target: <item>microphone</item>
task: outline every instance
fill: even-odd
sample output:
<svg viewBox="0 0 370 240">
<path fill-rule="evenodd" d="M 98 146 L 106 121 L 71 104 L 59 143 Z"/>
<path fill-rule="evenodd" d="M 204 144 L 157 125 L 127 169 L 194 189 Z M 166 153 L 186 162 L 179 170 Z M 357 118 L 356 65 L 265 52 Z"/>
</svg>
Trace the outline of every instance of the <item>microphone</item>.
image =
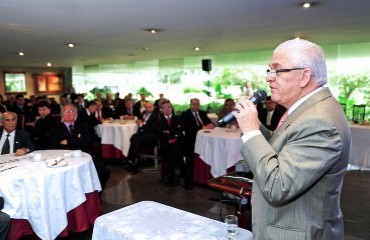
<svg viewBox="0 0 370 240">
<path fill-rule="evenodd" d="M 264 102 L 266 99 L 267 95 L 266 91 L 262 90 L 259 90 L 254 93 L 254 96 L 249 99 L 251 102 L 255 104 Z M 218 121 L 219 126 L 223 127 L 234 120 L 235 120 L 235 116 L 231 113 L 226 114 L 223 118 Z M 239 112 L 238 110 L 234 110 L 231 112 Z"/>
</svg>

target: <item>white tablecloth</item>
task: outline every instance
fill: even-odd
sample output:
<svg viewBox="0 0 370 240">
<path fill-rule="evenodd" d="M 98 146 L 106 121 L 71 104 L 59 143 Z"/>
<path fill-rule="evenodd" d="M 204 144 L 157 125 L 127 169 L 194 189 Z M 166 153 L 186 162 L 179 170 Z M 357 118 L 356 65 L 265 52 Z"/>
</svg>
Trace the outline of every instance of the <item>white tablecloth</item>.
<svg viewBox="0 0 370 240">
<path fill-rule="evenodd" d="M 130 139 L 133 134 L 137 132 L 138 125 L 134 121 L 120 120 L 116 120 L 113 122 L 105 122 L 102 124 L 97 125 L 95 129 L 98 136 L 101 137 L 101 144 L 109 144 L 120 150 L 124 156 L 127 156 L 130 144 Z"/>
<path fill-rule="evenodd" d="M 12 154 L 0 155 L 0 163 L 0 170 L 16 166 L 15 168 L 0 172 L 0 196 L 4 196 L 5 204 L 3 211 L 15 219 L 24 219 L 28 220 L 36 234 L 42 239 L 55 239 L 59 234 L 63 230 L 67 227 L 67 213 L 78 206 L 86 200 L 85 193 L 97 191 L 101 191 L 101 187 L 95 167 L 89 154 L 83 153 L 82 158 L 64 157 L 64 154 L 71 153 L 69 150 L 47 150 L 43 151 L 35 151 L 42 153 L 45 159 L 55 158 L 59 156 L 63 156 L 68 165 L 61 167 L 50 168 L 46 166 L 45 161 L 34 162 L 26 156 L 16 157 Z M 22 158 L 20 160 L 8 163 L 10 160 Z"/>
<path fill-rule="evenodd" d="M 195 149 L 195 153 L 199 154 L 200 158 L 211 167 L 211 173 L 213 177 L 218 177 L 226 174 L 226 169 L 233 166 L 239 161 L 243 159 L 241 152 L 242 141 L 240 137 L 241 133 L 238 129 L 233 131 L 233 130 L 226 128 L 218 128 L 218 127 L 211 130 L 202 130 L 198 131 L 196 139 Z"/>
<path fill-rule="evenodd" d="M 352 146 L 350 161 L 349 162 L 350 166 L 354 166 L 361 169 L 362 170 L 370 170 L 370 126 L 366 126 L 351 124 Z"/>
<path fill-rule="evenodd" d="M 181 210 L 158 203 L 150 201 L 143 201 L 115 211 L 102 216 L 96 219 L 94 226 L 92 240 L 168 240 L 224 240 L 226 235 L 226 229 L 224 223 L 197 215 Z M 252 239 L 252 233 L 244 229 L 239 228 L 239 239 L 244 240 Z"/>
</svg>

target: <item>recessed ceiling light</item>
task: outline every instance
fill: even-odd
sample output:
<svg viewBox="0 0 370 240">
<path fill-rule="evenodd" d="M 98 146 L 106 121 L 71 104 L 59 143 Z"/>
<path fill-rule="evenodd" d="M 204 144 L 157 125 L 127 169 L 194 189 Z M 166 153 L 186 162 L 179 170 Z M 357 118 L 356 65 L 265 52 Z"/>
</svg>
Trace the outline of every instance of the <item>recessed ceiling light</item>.
<svg viewBox="0 0 370 240">
<path fill-rule="evenodd" d="M 137 49 L 142 51 L 146 51 L 150 49 L 147 47 L 138 47 Z"/>
<path fill-rule="evenodd" d="M 160 32 L 164 30 L 157 28 L 147 28 L 143 29 L 143 30 L 148 32 L 152 34 L 158 34 L 156 33 Z"/>
<path fill-rule="evenodd" d="M 47 64 L 48 67 L 51 67 L 52 65 L 49 61 Z"/>
<path fill-rule="evenodd" d="M 307 2 L 308 3 L 303 3 L 302 6 L 304 8 L 310 8 L 311 7 L 311 3 Z"/>
<path fill-rule="evenodd" d="M 72 43 L 68 43 L 67 46 L 71 48 L 72 48 L 76 45 Z"/>
<path fill-rule="evenodd" d="M 201 49 L 199 47 L 195 47 L 195 51 L 199 51 Z"/>
<path fill-rule="evenodd" d="M 17 53 L 21 56 L 24 56 L 24 53 L 22 52 Z"/>
</svg>

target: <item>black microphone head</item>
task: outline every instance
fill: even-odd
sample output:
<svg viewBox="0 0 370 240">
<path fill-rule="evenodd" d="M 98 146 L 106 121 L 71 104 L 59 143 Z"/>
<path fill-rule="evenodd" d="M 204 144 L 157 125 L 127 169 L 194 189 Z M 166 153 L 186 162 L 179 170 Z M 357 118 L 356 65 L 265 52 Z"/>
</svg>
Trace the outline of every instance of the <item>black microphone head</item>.
<svg viewBox="0 0 370 240">
<path fill-rule="evenodd" d="M 267 97 L 267 94 L 265 90 L 259 90 L 254 93 L 254 96 L 256 100 L 255 104 L 256 103 L 261 103 L 265 101 Z"/>
</svg>

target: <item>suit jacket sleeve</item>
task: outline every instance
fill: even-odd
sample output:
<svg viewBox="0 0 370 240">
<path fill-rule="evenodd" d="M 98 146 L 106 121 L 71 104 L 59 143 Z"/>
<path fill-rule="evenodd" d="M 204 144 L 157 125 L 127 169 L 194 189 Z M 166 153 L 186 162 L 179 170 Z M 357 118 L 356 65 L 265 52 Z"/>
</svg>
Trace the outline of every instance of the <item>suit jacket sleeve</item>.
<svg viewBox="0 0 370 240">
<path fill-rule="evenodd" d="M 26 148 L 31 152 L 34 151 L 35 147 L 31 140 L 30 136 L 31 135 L 26 132 L 22 130 L 17 129 L 15 135 L 14 144 L 14 148 L 13 146 L 14 153 L 17 149 Z"/>
</svg>

